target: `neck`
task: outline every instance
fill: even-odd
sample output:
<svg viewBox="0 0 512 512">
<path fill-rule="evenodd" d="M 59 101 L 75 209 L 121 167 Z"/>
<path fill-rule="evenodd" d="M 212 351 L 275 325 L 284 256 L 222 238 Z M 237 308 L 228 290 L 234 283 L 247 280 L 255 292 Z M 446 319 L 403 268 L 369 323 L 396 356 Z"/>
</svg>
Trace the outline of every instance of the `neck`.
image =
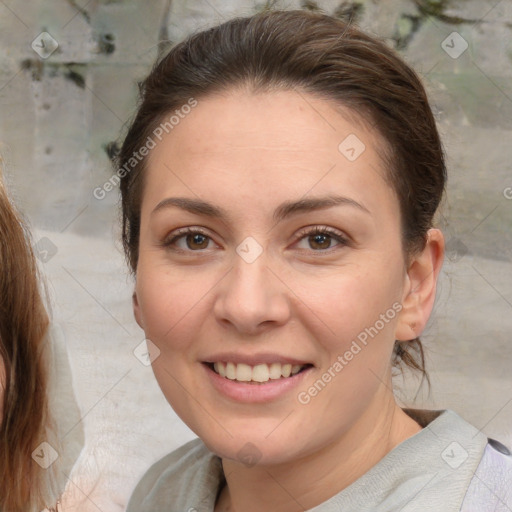
<svg viewBox="0 0 512 512">
<path fill-rule="evenodd" d="M 396 403 L 392 394 L 388 392 L 384 403 L 380 395 L 378 408 L 371 407 L 337 440 L 311 455 L 278 465 L 246 467 L 235 461 L 226 459 L 222 461 L 226 484 L 220 493 L 215 512 L 258 512 L 270 510 L 277 512 L 297 512 L 315 507 L 341 491 L 363 475 L 396 446 L 421 430 L 420 426 L 402 411 Z"/>
</svg>

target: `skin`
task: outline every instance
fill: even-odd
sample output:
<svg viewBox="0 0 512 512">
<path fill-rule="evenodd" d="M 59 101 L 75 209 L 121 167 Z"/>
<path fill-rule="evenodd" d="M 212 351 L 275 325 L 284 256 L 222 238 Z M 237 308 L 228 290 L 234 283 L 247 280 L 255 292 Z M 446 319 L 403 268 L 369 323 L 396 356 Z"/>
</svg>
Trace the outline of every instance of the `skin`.
<svg viewBox="0 0 512 512">
<path fill-rule="evenodd" d="M 136 320 L 161 353 L 153 362 L 154 373 L 165 396 L 180 417 L 222 461 L 227 483 L 220 493 L 215 510 L 291 512 L 315 507 L 352 483 L 401 442 L 422 430 L 396 403 L 391 386 L 391 358 L 394 340 L 409 340 L 422 333 L 431 311 L 444 250 L 442 233 L 430 229 L 425 250 L 406 259 L 401 244 L 399 202 L 386 179 L 382 156 L 383 140 L 354 114 L 315 96 L 286 91 L 257 94 L 239 90 L 205 98 L 151 151 L 143 193 L 139 258 L 133 303 Z M 254 404 L 237 403 L 219 393 L 211 384 L 201 362 L 219 350 L 251 354 L 270 352 L 299 358 L 315 365 L 298 388 L 271 402 Z M 307 390 L 349 347 L 358 334 L 374 324 L 396 302 L 403 308 L 306 406 L 297 401 L 297 392 Z M 281 202 L 334 194 L 351 198 L 369 211 L 345 204 L 295 215 L 276 224 L 271 215 Z M 163 199 L 179 196 L 206 200 L 228 211 L 229 218 L 222 221 L 171 207 L 152 212 Z M 236 253 L 237 246 L 249 235 L 259 242 L 264 252 L 250 265 Z M 347 244 L 300 234 L 302 227 L 328 226 L 344 234 Z M 178 228 L 203 227 L 209 238 L 197 240 L 186 235 L 174 243 L 181 253 L 162 245 Z M 349 134 L 355 134 L 367 147 L 352 163 L 337 148 Z M 248 441 L 256 446 L 260 457 L 256 465 L 248 467 L 239 460 L 238 452 Z"/>
</svg>

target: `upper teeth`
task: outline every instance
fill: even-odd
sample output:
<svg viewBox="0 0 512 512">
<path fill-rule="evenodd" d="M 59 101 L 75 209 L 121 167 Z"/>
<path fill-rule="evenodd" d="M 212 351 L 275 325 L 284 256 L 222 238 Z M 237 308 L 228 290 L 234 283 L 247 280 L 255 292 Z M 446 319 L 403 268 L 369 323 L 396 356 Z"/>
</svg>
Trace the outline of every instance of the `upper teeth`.
<svg viewBox="0 0 512 512">
<path fill-rule="evenodd" d="M 266 382 L 271 379 L 278 379 L 282 377 L 288 377 L 297 374 L 305 365 L 298 365 L 275 363 L 269 365 L 265 364 L 260 364 L 253 366 L 248 365 L 243 363 L 237 364 L 230 362 L 215 362 L 214 369 L 218 374 L 231 380 L 245 381 Z"/>
</svg>

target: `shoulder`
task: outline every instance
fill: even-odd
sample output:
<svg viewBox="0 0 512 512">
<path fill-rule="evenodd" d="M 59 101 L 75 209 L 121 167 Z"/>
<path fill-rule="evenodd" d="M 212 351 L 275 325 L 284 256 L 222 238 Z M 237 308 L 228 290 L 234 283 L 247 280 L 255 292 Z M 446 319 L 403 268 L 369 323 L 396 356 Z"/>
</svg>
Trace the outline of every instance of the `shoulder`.
<svg viewBox="0 0 512 512">
<path fill-rule="evenodd" d="M 164 457 L 151 466 L 137 485 L 130 499 L 127 512 L 154 512 L 167 509 L 171 503 L 178 511 L 181 507 L 185 511 L 211 496 L 215 499 L 215 495 L 223 475 L 221 461 L 219 457 L 212 453 L 208 449 L 200 439 L 194 439 Z"/>
<path fill-rule="evenodd" d="M 480 462 L 471 481 L 466 494 L 461 512 L 470 512 L 477 509 L 481 512 L 503 512 L 512 510 L 512 454 L 510 449 L 495 439 L 489 438 Z"/>
</svg>

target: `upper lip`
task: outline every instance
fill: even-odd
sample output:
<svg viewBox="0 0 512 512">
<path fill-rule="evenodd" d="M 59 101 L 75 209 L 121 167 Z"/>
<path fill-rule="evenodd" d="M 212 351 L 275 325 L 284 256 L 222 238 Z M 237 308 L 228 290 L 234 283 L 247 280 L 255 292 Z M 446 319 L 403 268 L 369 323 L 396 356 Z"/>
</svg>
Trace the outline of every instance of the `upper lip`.
<svg viewBox="0 0 512 512">
<path fill-rule="evenodd" d="M 225 353 L 218 353 L 210 356 L 203 359 L 203 363 L 230 362 L 237 364 L 246 364 L 250 366 L 255 366 L 258 364 L 270 364 L 274 363 L 298 365 L 302 365 L 313 364 L 309 361 L 295 358 L 278 354 L 269 353 L 249 354 L 243 354 L 231 352 L 227 352 Z"/>
</svg>

